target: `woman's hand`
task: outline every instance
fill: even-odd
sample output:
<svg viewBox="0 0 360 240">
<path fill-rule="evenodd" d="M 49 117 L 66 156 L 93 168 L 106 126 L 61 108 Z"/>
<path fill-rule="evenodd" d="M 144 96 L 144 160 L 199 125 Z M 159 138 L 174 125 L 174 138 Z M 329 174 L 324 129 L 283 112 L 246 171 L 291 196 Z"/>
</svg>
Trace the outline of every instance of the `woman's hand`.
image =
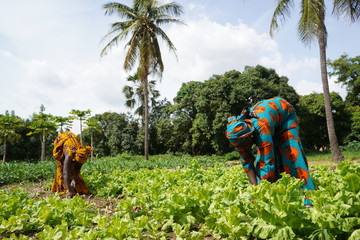
<svg viewBox="0 0 360 240">
<path fill-rule="evenodd" d="M 70 185 L 72 188 L 76 188 L 76 183 L 75 179 L 73 179 L 70 184 Z"/>
<path fill-rule="evenodd" d="M 71 198 L 75 195 L 70 191 L 68 191 L 66 195 L 65 196 L 65 197 L 70 198 Z"/>
</svg>

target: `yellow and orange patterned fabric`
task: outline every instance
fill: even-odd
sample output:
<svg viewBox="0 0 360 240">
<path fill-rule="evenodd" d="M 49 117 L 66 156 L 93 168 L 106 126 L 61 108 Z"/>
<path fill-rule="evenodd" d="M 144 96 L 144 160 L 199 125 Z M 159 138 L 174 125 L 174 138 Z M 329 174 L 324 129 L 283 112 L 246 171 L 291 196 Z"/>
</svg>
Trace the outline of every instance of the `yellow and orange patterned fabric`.
<svg viewBox="0 0 360 240">
<path fill-rule="evenodd" d="M 54 142 L 53 156 L 56 160 L 57 169 L 54 182 L 51 190 L 54 192 L 58 192 L 61 194 L 71 190 L 74 194 L 79 193 L 85 194 L 89 193 L 89 190 L 82 178 L 80 173 L 74 179 L 70 179 L 70 181 L 75 181 L 75 188 L 71 189 L 66 189 L 64 181 L 63 170 L 63 166 L 65 158 L 65 151 L 69 155 L 72 160 L 77 162 L 80 164 L 84 164 L 89 157 L 91 153 L 92 149 L 91 147 L 85 147 L 81 146 L 80 142 L 77 136 L 71 132 L 61 132 L 57 137 Z M 72 164 L 72 168 L 74 168 L 75 164 Z M 70 172 L 74 171 L 74 169 L 70 169 Z"/>
</svg>

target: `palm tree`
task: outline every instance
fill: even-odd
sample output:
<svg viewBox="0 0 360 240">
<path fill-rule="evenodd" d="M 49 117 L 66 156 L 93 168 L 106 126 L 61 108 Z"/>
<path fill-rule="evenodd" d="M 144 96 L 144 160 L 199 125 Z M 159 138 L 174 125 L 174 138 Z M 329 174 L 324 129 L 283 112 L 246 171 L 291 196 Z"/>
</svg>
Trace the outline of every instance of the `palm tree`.
<svg viewBox="0 0 360 240">
<path fill-rule="evenodd" d="M 143 86 L 144 104 L 144 123 L 145 127 L 144 142 L 144 151 L 145 159 L 148 160 L 149 148 L 148 138 L 149 126 L 148 91 L 148 75 L 157 75 L 161 77 L 164 68 L 158 38 L 163 39 L 167 45 L 169 49 L 175 53 L 176 48 L 160 26 L 169 23 L 183 23 L 171 16 L 180 16 L 183 11 L 181 6 L 175 2 L 159 5 L 158 0 L 134 0 L 132 7 L 116 2 L 111 2 L 104 5 L 106 15 L 111 15 L 115 13 L 126 21 L 112 23 L 109 33 L 103 38 L 113 37 L 107 44 L 101 52 L 101 56 L 105 56 L 111 48 L 117 45 L 119 41 L 124 40 L 130 34 L 130 39 L 126 45 L 127 51 L 124 63 L 124 69 L 128 71 L 132 70 L 138 59 L 139 65 L 137 68 L 137 73 Z"/>
<path fill-rule="evenodd" d="M 301 17 L 298 26 L 298 33 L 301 41 L 306 45 L 310 45 L 313 40 L 317 39 L 319 45 L 320 55 L 321 76 L 324 96 L 326 118 L 329 140 L 332 153 L 332 160 L 335 162 L 343 161 L 344 157 L 340 151 L 337 138 L 335 131 L 334 123 L 331 106 L 326 59 L 327 32 L 325 24 L 325 15 L 326 9 L 324 0 L 301 0 Z M 360 0 L 334 0 L 333 10 L 333 14 L 339 17 L 343 15 L 350 18 L 351 22 L 358 20 L 360 15 Z M 279 0 L 271 21 L 270 30 L 270 35 L 273 36 L 273 32 L 279 28 L 278 19 L 283 23 L 290 14 L 290 10 L 294 7 L 294 0 Z"/>
<path fill-rule="evenodd" d="M 135 107 L 137 99 L 138 98 L 140 102 L 139 107 L 135 109 L 135 114 L 139 115 L 140 116 L 144 116 L 144 96 L 143 85 L 139 79 L 137 74 L 133 74 L 135 75 L 130 75 L 127 79 L 127 81 L 129 81 L 137 85 L 135 87 L 127 85 L 123 87 L 123 92 L 127 100 L 126 101 L 126 106 L 132 109 L 133 108 Z M 150 97 L 151 105 L 151 106 L 155 106 L 157 102 L 156 100 L 160 95 L 159 91 L 155 89 L 156 82 L 155 80 L 151 80 L 148 84 L 148 93 L 152 96 Z M 136 83 L 140 82 L 140 84 Z"/>
</svg>

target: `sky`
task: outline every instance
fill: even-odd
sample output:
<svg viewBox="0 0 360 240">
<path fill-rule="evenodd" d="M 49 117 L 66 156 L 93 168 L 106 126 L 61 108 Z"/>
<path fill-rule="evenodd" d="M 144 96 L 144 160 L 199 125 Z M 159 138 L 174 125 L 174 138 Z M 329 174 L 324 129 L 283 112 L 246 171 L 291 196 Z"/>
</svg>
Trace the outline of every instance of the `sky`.
<svg viewBox="0 0 360 240">
<path fill-rule="evenodd" d="M 125 98 L 121 89 L 130 83 L 125 80 L 133 72 L 125 72 L 123 68 L 126 41 L 122 42 L 104 57 L 99 56 L 107 41 L 103 37 L 108 33 L 111 23 L 123 20 L 116 16 L 106 16 L 103 5 L 109 1 L 97 0 L 0 0 L 0 115 L 8 110 L 25 119 L 40 111 L 40 106 L 44 104 L 45 112 L 57 116 L 68 116 L 71 109 L 84 110 L 90 109 L 92 115 L 110 112 L 125 113 L 129 111 L 125 106 Z M 165 67 L 162 78 L 155 87 L 160 91 L 161 99 L 165 98 L 172 102 L 183 82 L 194 81 L 205 81 L 215 74 L 219 75 L 231 70 L 243 71 L 245 66 L 262 66 L 275 69 L 280 76 L 286 76 L 299 95 L 304 95 L 322 91 L 318 45 L 315 41 L 311 46 L 305 46 L 298 38 L 296 27 L 299 17 L 299 9 L 295 8 L 291 16 L 271 38 L 269 34 L 270 22 L 277 0 L 177 0 L 185 12 L 178 18 L 186 24 L 162 26 L 176 48 L 176 55 L 161 42 L 161 49 Z M 352 24 L 346 19 L 332 16 L 332 1 L 326 0 L 327 8 L 326 23 L 328 34 L 327 59 L 336 60 L 345 53 L 352 57 L 360 54 L 360 21 Z M 330 89 L 345 97 L 347 91 L 340 85 L 335 83 L 336 78 L 329 78 Z M 130 6 L 133 2 L 129 0 L 117 1 Z M 149 78 L 159 80 L 153 76 Z"/>
</svg>

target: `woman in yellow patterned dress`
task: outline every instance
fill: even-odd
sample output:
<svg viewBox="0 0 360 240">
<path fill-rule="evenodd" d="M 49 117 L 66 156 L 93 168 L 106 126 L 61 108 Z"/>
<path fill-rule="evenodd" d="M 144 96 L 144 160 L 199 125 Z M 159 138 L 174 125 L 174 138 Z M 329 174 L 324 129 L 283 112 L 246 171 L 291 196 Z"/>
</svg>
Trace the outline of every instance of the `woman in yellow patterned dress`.
<svg viewBox="0 0 360 240">
<path fill-rule="evenodd" d="M 55 178 L 51 191 L 53 192 L 57 192 L 62 195 L 63 193 L 67 197 L 72 197 L 77 194 L 88 194 L 89 190 L 82 178 L 80 174 L 80 170 L 82 166 L 90 156 L 92 148 L 88 146 L 86 147 L 81 146 L 80 142 L 77 136 L 71 132 L 61 132 L 57 137 L 54 142 L 53 156 L 56 160 L 57 168 Z"/>
</svg>

